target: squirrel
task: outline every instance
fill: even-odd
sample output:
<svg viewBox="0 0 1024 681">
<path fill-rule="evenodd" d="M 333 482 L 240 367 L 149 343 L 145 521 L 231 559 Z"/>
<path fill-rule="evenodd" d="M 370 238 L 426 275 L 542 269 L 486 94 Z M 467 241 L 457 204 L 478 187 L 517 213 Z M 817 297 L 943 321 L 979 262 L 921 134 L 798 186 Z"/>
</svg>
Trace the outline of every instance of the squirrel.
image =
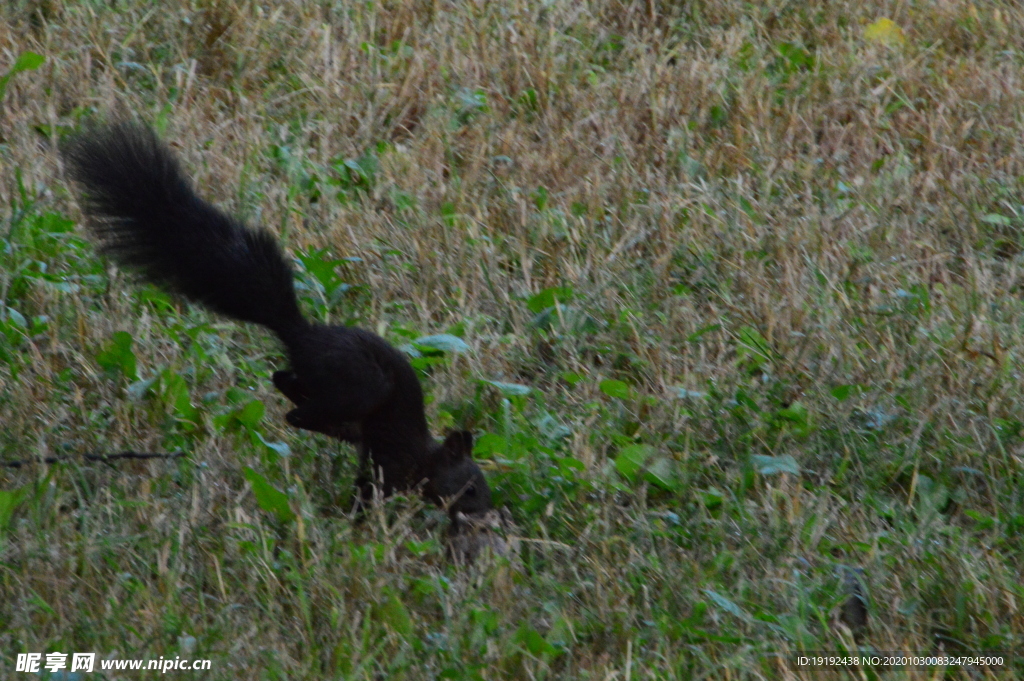
<svg viewBox="0 0 1024 681">
<path fill-rule="evenodd" d="M 406 357 L 381 337 L 361 328 L 311 322 L 302 315 L 294 289 L 293 271 L 275 237 L 264 228 L 253 229 L 199 197 L 175 157 L 150 128 L 125 121 L 85 130 L 61 146 L 71 177 L 82 188 L 81 202 L 88 228 L 104 252 L 120 264 L 140 271 L 146 278 L 227 317 L 264 326 L 275 333 L 285 347 L 291 369 L 273 373 L 274 385 L 297 406 L 286 414 L 288 424 L 358 445 L 361 475 L 356 482 L 362 501 L 372 494 L 372 471 L 379 471 L 384 494 L 419 488 L 427 499 L 455 514 L 483 514 L 493 508 L 490 488 L 471 455 L 472 435 L 464 431 L 451 433 L 440 443 L 429 433 L 420 382 Z"/>
</svg>

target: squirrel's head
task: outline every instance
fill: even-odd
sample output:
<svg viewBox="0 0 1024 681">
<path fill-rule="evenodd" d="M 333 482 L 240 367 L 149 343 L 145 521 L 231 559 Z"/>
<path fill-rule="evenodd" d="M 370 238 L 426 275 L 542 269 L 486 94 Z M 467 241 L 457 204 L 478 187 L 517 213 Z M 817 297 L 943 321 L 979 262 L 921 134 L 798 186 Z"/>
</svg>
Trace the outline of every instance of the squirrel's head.
<svg viewBox="0 0 1024 681">
<path fill-rule="evenodd" d="M 443 442 L 438 444 L 433 456 L 434 468 L 425 487 L 426 496 L 448 510 L 450 514 L 463 513 L 468 515 L 481 514 L 493 508 L 490 489 L 479 467 L 472 459 L 472 435 L 464 430 L 449 434 Z"/>
</svg>

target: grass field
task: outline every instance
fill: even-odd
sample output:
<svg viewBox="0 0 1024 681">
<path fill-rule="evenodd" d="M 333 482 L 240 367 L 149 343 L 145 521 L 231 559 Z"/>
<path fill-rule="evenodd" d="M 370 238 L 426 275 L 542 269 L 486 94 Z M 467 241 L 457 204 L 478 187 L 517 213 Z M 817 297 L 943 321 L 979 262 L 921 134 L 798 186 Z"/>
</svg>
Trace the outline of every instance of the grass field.
<svg viewBox="0 0 1024 681">
<path fill-rule="evenodd" d="M 101 658 L 209 658 L 210 671 L 61 673 L 51 679 L 605 679 L 1011 678 L 1024 676 L 1024 402 L 1024 11 L 1011 1 L 777 2 L 631 0 L 463 2 L 432 0 L 337 2 L 10 0 L 0 13 L 0 147 L 0 453 L 6 460 L 66 457 L 66 461 L 0 470 L 0 679 L 36 678 L 14 670 L 17 653 L 94 652 Z M 356 457 L 349 446 L 285 426 L 286 402 L 268 378 L 285 360 L 270 333 L 211 315 L 110 266 L 87 239 L 57 152 L 59 140 L 93 119 L 134 117 L 158 128 L 212 202 L 278 234 L 295 259 L 305 312 L 319 320 L 364 325 L 410 351 L 424 383 L 432 429 L 469 428 L 497 499 L 516 519 L 519 552 L 461 569 L 445 559 L 444 515 L 411 497 L 383 501 L 362 524 L 349 512 Z M 1005 665 L 807 669 L 791 660 L 802 652 L 1019 653 Z M 179 460 L 91 462 L 82 454 L 184 451 Z M 868 623 L 860 630 L 844 609 L 853 590 L 863 591 Z"/>
</svg>

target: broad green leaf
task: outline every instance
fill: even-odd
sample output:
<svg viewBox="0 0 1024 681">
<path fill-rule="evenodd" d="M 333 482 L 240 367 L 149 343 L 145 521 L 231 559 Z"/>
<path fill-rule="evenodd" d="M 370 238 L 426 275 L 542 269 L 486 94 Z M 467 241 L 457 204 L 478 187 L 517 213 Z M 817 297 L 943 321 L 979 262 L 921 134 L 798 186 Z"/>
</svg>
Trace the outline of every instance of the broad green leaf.
<svg viewBox="0 0 1024 681">
<path fill-rule="evenodd" d="M 722 595 L 710 589 L 704 589 L 703 592 L 720 608 L 740 619 L 747 621 L 751 619 L 749 614 L 742 610 L 739 606 L 729 599 Z"/>
<path fill-rule="evenodd" d="M 623 400 L 632 399 L 634 395 L 632 390 L 628 384 L 620 380 L 610 379 L 602 381 L 599 385 L 599 389 L 607 396 Z"/>
<path fill-rule="evenodd" d="M 649 482 L 668 491 L 674 492 L 679 490 L 680 485 L 676 468 L 675 462 L 671 459 L 667 457 L 659 457 L 649 465 L 645 474 L 645 479 Z"/>
<path fill-rule="evenodd" d="M 485 380 L 484 382 L 498 389 L 504 396 L 524 396 L 530 393 L 532 389 L 529 386 L 513 383 L 504 382 L 492 380 Z"/>
<path fill-rule="evenodd" d="M 784 408 L 777 411 L 776 413 L 779 418 L 805 428 L 809 427 L 809 415 L 808 411 L 804 405 L 797 401 Z"/>
<path fill-rule="evenodd" d="M 31 70 L 35 70 L 45 62 L 45 57 L 33 52 L 27 51 L 20 54 L 15 63 L 9 71 L 10 74 Z"/>
<path fill-rule="evenodd" d="M 405 343 L 400 345 L 396 348 L 411 358 L 416 359 L 423 357 L 423 353 L 419 350 L 411 343 Z"/>
<path fill-rule="evenodd" d="M 379 618 L 393 631 L 404 637 L 410 636 L 414 629 L 412 620 L 408 610 L 397 594 L 389 589 L 378 609 Z"/>
<path fill-rule="evenodd" d="M 449 334 L 434 335 L 421 337 L 414 341 L 416 345 L 425 347 L 436 350 L 458 354 L 470 352 L 471 348 L 462 339 Z"/>
<path fill-rule="evenodd" d="M 26 495 L 25 487 L 8 490 L 0 490 L 0 532 L 6 531 L 11 521 L 14 512 L 24 499 Z"/>
<path fill-rule="evenodd" d="M 698 391 L 693 391 L 680 387 L 676 387 L 676 397 L 683 399 L 703 399 L 706 395 L 706 393 Z"/>
<path fill-rule="evenodd" d="M 576 385 L 584 380 L 585 376 L 577 372 L 567 371 L 560 372 L 560 377 L 571 387 L 575 387 Z"/>
<path fill-rule="evenodd" d="M 200 412 L 191 402 L 188 386 L 182 376 L 167 369 L 164 375 L 166 390 L 165 394 L 167 402 L 171 406 L 177 420 L 187 424 L 198 425 L 200 420 Z"/>
<path fill-rule="evenodd" d="M 508 444 L 505 438 L 499 435 L 492 433 L 486 433 L 475 439 L 473 453 L 475 457 L 487 457 L 496 454 L 507 454 Z"/>
<path fill-rule="evenodd" d="M 159 380 L 158 375 L 148 379 L 135 381 L 126 388 L 126 393 L 129 399 L 136 402 L 141 400 Z"/>
<path fill-rule="evenodd" d="M 287 443 L 283 442 L 268 441 L 263 436 L 263 435 L 257 432 L 256 435 L 260 442 L 281 457 L 287 457 L 291 455 L 290 447 Z"/>
<path fill-rule="evenodd" d="M 1000 214 L 991 213 L 982 217 L 980 221 L 990 224 L 1001 226 L 1007 226 L 1012 225 L 1012 219 Z"/>
<path fill-rule="evenodd" d="M 795 475 L 799 475 L 801 470 L 795 459 L 790 455 L 784 455 L 776 457 L 761 455 L 753 455 L 751 458 L 756 470 L 763 475 L 770 475 L 782 473 L 787 473 Z"/>
<path fill-rule="evenodd" d="M 239 409 L 234 414 L 235 418 L 245 427 L 251 429 L 256 427 L 262 420 L 265 413 L 265 407 L 262 401 L 258 400 L 252 400 Z"/>
<path fill-rule="evenodd" d="M 1 102 L 6 92 L 6 88 L 11 78 L 17 73 L 30 70 L 35 70 L 45 62 L 45 57 L 33 52 L 27 51 L 21 53 L 8 71 L 0 79 L 0 100 Z"/>
<path fill-rule="evenodd" d="M 649 445 L 641 444 L 633 444 L 622 448 L 614 461 L 616 469 L 624 477 L 631 482 L 635 481 L 637 475 L 647 460 L 654 452 L 654 448 Z"/>
<path fill-rule="evenodd" d="M 132 350 L 133 340 L 131 334 L 123 331 L 114 333 L 109 344 L 96 357 L 97 363 L 106 371 L 111 374 L 121 374 L 130 381 L 137 381 L 136 370 L 136 358 Z"/>
<path fill-rule="evenodd" d="M 6 315 L 14 325 L 25 330 L 28 326 L 28 323 L 25 317 L 15 309 L 9 306 L 5 308 Z"/>
<path fill-rule="evenodd" d="M 572 430 L 568 427 L 558 421 L 553 415 L 544 410 L 537 418 L 533 419 L 533 423 L 544 436 L 550 440 L 560 440 L 572 435 Z"/>
<path fill-rule="evenodd" d="M 702 503 L 709 509 L 713 509 L 721 506 L 724 501 L 724 494 L 718 489 L 714 487 L 710 487 L 700 492 Z"/>
<path fill-rule="evenodd" d="M 841 385 L 835 387 L 830 391 L 832 396 L 839 401 L 844 401 L 854 394 L 859 387 L 855 385 Z"/>
<path fill-rule="evenodd" d="M 258 505 L 265 512 L 274 514 L 280 522 L 285 523 L 294 520 L 296 514 L 291 510 L 287 495 L 274 487 L 261 475 L 249 467 L 245 467 L 242 472 L 251 486 Z"/>
<path fill-rule="evenodd" d="M 550 287 L 539 292 L 531 297 L 527 301 L 527 306 L 530 311 L 536 314 L 554 306 L 559 303 L 565 303 L 572 299 L 574 290 L 570 287 Z"/>
<path fill-rule="evenodd" d="M 516 641 L 523 646 L 526 651 L 537 657 L 549 656 L 557 654 L 557 649 L 543 638 L 532 626 L 525 622 L 520 627 L 516 635 Z"/>
</svg>

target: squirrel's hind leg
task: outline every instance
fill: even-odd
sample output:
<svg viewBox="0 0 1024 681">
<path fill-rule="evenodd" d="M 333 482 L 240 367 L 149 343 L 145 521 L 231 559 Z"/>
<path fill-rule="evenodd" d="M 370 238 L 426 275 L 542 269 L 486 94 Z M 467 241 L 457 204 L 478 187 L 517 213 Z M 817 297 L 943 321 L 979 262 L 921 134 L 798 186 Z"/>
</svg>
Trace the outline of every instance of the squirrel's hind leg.
<svg viewBox="0 0 1024 681">
<path fill-rule="evenodd" d="M 361 426 L 358 422 L 339 420 L 318 404 L 309 401 L 288 412 L 285 416 L 288 423 L 294 427 L 321 433 L 352 444 L 359 444 L 362 440 Z"/>
</svg>

